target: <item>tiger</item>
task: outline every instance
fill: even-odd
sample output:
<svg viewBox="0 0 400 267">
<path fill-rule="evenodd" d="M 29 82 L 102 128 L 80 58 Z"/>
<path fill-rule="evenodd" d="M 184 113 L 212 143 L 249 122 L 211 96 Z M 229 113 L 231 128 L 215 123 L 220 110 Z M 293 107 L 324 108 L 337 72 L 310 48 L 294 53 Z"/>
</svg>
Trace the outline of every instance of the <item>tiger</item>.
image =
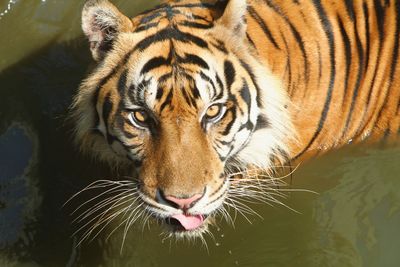
<svg viewBox="0 0 400 267">
<path fill-rule="evenodd" d="M 400 0 L 213 0 L 190 0 L 164 1 L 154 8 L 129 18 L 107 0 L 88 0 L 82 10 L 82 28 L 96 66 L 80 85 L 74 100 L 72 111 L 75 124 L 75 139 L 82 151 L 114 166 L 125 166 L 136 183 L 119 183 L 118 186 L 128 186 L 135 196 L 123 212 L 132 214 L 132 219 L 127 221 L 127 228 L 137 218 L 145 214 L 162 222 L 169 233 L 184 236 L 200 236 L 207 231 L 216 215 L 223 213 L 229 195 L 240 191 L 240 179 L 253 170 L 257 173 L 271 173 L 276 166 L 300 160 L 310 153 L 318 154 L 348 144 L 367 140 L 396 139 L 400 130 Z"/>
</svg>

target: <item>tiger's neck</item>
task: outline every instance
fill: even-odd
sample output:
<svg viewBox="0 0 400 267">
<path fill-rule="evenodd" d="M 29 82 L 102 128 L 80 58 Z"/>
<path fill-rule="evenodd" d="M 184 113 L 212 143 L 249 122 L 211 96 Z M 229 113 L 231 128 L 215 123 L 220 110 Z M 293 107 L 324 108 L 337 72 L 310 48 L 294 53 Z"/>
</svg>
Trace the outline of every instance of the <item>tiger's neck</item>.
<svg viewBox="0 0 400 267">
<path fill-rule="evenodd" d="M 398 135 L 400 120 L 399 104 L 400 92 L 400 68 L 397 64 L 400 60 L 399 46 L 400 18 L 400 3 L 385 7 L 371 1 L 354 0 L 351 6 L 330 1 L 300 1 L 296 3 L 284 0 L 266 1 L 250 1 L 247 16 L 249 41 L 254 44 L 261 58 L 276 76 L 280 78 L 295 108 L 293 112 L 293 122 L 299 134 L 300 141 L 298 145 L 292 145 L 292 157 L 296 158 L 308 151 L 324 150 L 351 142 L 357 142 L 367 138 Z M 384 34 L 380 25 L 385 25 Z M 398 36 L 396 41 L 392 36 Z"/>
</svg>

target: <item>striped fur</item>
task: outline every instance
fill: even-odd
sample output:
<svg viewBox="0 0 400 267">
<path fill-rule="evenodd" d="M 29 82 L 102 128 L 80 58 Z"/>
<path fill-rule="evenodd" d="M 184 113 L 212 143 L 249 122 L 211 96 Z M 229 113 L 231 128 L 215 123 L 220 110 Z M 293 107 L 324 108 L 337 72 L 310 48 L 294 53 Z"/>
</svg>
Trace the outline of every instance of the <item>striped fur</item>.
<svg viewBox="0 0 400 267">
<path fill-rule="evenodd" d="M 83 149 L 92 151 L 105 161 L 136 166 L 142 185 L 143 199 L 157 216 L 165 218 L 177 211 L 157 202 L 157 189 L 168 195 L 183 197 L 204 192 L 204 197 L 188 212 L 210 214 L 220 207 L 227 192 L 226 179 L 230 170 L 239 170 L 254 166 L 269 171 L 274 163 L 299 158 L 307 152 L 336 147 L 352 141 L 360 141 L 366 138 L 389 137 L 398 135 L 400 122 L 400 1 L 388 1 L 246 0 L 212 1 L 187 0 L 167 2 L 130 20 L 106 0 L 89 0 L 84 7 L 82 21 L 83 29 L 90 42 L 91 52 L 99 64 L 82 84 L 75 100 L 76 138 Z M 217 122 L 206 118 L 206 111 L 213 105 L 219 105 L 224 111 Z M 135 110 L 142 110 L 148 118 L 144 126 L 131 118 Z"/>
</svg>

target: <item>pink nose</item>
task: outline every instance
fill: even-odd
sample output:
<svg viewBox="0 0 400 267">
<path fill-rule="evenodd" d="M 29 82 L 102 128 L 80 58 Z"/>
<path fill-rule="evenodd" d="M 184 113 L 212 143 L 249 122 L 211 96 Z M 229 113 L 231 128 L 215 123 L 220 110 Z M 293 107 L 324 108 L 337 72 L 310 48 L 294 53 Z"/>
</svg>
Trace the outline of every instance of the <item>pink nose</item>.
<svg viewBox="0 0 400 267">
<path fill-rule="evenodd" d="M 188 209 L 192 206 L 195 201 L 199 200 L 202 196 L 201 194 L 196 194 L 188 198 L 179 198 L 172 196 L 165 196 L 165 199 L 176 204 L 180 209 Z"/>
</svg>

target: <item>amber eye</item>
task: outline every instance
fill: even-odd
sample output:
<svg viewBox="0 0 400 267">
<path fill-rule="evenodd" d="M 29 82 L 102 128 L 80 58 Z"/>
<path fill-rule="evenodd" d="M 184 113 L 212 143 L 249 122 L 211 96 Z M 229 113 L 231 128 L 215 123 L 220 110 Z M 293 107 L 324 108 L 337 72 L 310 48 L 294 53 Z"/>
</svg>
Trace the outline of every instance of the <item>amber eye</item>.
<svg viewBox="0 0 400 267">
<path fill-rule="evenodd" d="M 221 119 L 225 112 L 226 108 L 223 104 L 217 103 L 219 104 L 214 104 L 208 107 L 208 108 L 206 111 L 205 116 L 204 116 L 207 121 L 212 122 L 216 122 L 220 119 Z"/>
<path fill-rule="evenodd" d="M 149 117 L 146 111 L 142 110 L 135 110 L 131 112 L 129 116 L 130 121 L 136 126 L 141 127 L 143 127 L 147 125 L 147 120 L 148 122 Z"/>
</svg>

